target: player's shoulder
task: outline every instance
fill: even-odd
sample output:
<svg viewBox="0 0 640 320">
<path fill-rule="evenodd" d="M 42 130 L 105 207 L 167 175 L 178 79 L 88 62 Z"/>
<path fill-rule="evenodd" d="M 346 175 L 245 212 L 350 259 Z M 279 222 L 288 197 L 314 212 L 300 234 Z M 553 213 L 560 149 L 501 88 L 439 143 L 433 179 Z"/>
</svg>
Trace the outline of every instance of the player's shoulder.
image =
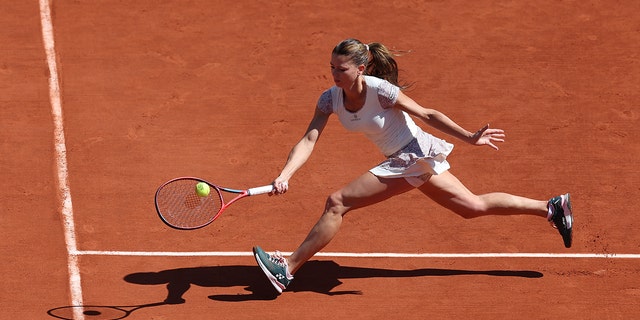
<svg viewBox="0 0 640 320">
<path fill-rule="evenodd" d="M 369 75 L 364 75 L 365 81 L 368 87 L 377 87 L 381 85 L 381 84 L 387 80 L 384 80 L 384 79 Z"/>
<path fill-rule="evenodd" d="M 399 87 L 384 79 L 371 76 L 365 76 L 365 80 L 368 87 L 379 94 L 385 94 L 391 92 L 398 91 Z"/>
<path fill-rule="evenodd" d="M 368 87 L 371 88 L 372 92 L 376 92 L 379 100 L 383 108 L 389 108 L 395 104 L 399 95 L 400 89 L 399 87 L 395 85 L 384 79 L 379 78 L 371 76 L 364 76 Z"/>
<path fill-rule="evenodd" d="M 324 113 L 328 114 L 333 112 L 333 91 L 335 91 L 335 86 L 324 91 L 320 96 L 317 103 L 317 108 L 321 110 Z"/>
</svg>

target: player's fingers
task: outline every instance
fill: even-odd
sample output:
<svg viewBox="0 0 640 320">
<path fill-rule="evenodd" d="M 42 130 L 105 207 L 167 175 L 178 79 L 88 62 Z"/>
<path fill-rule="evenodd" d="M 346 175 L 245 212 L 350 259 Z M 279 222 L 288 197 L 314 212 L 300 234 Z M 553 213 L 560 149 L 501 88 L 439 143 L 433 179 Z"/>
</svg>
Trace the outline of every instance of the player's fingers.
<svg viewBox="0 0 640 320">
<path fill-rule="evenodd" d="M 503 132 L 499 131 L 487 131 L 483 134 L 493 137 L 497 137 L 502 138 L 506 137 L 506 136 Z"/>
<path fill-rule="evenodd" d="M 496 128 L 492 128 L 484 127 L 487 128 L 486 132 L 489 133 L 504 133 L 504 131 L 505 130 Z"/>
<path fill-rule="evenodd" d="M 281 193 L 284 193 L 288 191 L 289 186 L 288 185 L 288 181 L 287 183 L 286 181 L 281 184 Z"/>
<path fill-rule="evenodd" d="M 275 182 L 274 183 L 274 189 L 271 194 L 281 194 L 285 193 L 288 189 L 288 182 L 284 181 L 277 181 Z"/>
</svg>

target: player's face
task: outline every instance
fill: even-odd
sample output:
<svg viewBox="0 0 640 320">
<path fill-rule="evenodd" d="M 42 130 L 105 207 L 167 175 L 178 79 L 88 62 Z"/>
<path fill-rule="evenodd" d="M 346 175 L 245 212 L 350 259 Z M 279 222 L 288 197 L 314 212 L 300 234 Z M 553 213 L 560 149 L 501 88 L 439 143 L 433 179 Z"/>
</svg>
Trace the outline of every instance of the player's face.
<svg viewBox="0 0 640 320">
<path fill-rule="evenodd" d="M 330 63 L 332 76 L 335 84 L 339 87 L 345 89 L 351 88 L 360 74 L 364 68 L 364 65 L 360 68 L 351 61 L 348 57 L 344 55 L 340 55 L 332 54 L 331 62 Z"/>
</svg>

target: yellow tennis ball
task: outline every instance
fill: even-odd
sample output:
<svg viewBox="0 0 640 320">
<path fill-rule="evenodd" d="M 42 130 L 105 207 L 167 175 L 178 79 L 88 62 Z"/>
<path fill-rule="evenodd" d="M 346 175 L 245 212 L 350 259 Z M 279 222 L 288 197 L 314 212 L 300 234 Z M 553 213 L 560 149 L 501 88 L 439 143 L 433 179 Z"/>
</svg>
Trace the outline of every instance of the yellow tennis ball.
<svg viewBox="0 0 640 320">
<path fill-rule="evenodd" d="M 209 185 L 203 182 L 200 182 L 196 184 L 195 190 L 197 195 L 201 197 L 207 197 L 210 193 L 210 189 Z"/>
</svg>

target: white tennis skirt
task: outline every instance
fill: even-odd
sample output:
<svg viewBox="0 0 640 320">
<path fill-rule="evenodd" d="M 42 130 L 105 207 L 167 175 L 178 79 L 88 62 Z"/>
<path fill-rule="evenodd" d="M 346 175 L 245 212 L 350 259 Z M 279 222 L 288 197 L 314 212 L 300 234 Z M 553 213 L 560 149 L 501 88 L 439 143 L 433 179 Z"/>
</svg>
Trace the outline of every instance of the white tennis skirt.
<svg viewBox="0 0 640 320">
<path fill-rule="evenodd" d="M 382 162 L 375 167 L 369 170 L 373 174 L 379 177 L 392 178 L 405 178 L 409 183 L 415 187 L 419 187 L 432 175 L 440 174 L 448 170 L 450 166 L 446 159 L 453 149 L 454 145 L 443 140 L 435 137 L 419 129 L 416 137 L 400 150 L 389 156 Z"/>
</svg>

